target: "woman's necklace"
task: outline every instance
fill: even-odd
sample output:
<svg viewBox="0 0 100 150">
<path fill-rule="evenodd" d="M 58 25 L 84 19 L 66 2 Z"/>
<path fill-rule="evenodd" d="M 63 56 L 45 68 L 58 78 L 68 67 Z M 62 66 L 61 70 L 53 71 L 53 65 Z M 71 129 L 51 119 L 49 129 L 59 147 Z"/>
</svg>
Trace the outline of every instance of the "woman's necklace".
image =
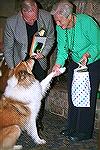
<svg viewBox="0 0 100 150">
<path fill-rule="evenodd" d="M 69 52 L 68 53 L 68 59 L 72 60 L 71 59 L 72 57 L 72 53 L 74 45 L 75 31 L 75 19 L 73 15 L 72 22 L 72 28 L 70 29 L 66 29 L 67 38 L 68 42 L 67 40 L 68 44 L 69 51 L 68 49 Z"/>
</svg>

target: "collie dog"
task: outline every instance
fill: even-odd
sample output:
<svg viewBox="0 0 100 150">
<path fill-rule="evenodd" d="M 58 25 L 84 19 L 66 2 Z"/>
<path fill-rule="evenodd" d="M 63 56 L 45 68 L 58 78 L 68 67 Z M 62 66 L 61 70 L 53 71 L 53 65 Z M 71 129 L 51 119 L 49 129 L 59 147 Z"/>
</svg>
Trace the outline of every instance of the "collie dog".
<svg viewBox="0 0 100 150">
<path fill-rule="evenodd" d="M 49 88 L 50 87 L 50 83 L 55 73 L 53 72 L 50 73 L 45 79 L 40 82 L 39 81 L 35 79 L 34 75 L 32 73 L 32 69 L 34 64 L 34 60 L 32 59 L 28 59 L 30 60 L 20 62 L 15 68 L 10 71 L 8 80 L 7 81 L 7 85 L 3 94 L 0 101 L 0 150 L 3 149 L 7 149 L 13 147 L 16 143 L 17 140 L 21 134 L 22 129 L 23 130 L 26 130 L 29 136 L 30 135 L 36 144 L 44 144 L 47 142 L 43 139 L 40 139 L 40 136 L 39 138 L 36 126 L 36 119 L 41 105 L 41 101 L 44 96 L 45 96 L 46 92 Z M 61 74 L 62 73 L 66 70 L 61 70 Z"/>
</svg>

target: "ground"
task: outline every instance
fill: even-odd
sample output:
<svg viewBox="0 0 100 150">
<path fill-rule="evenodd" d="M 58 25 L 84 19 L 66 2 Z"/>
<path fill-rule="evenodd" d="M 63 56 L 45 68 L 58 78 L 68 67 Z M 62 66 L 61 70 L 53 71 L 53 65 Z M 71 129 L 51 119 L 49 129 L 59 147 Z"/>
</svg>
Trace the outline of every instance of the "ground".
<svg viewBox="0 0 100 150">
<path fill-rule="evenodd" d="M 94 130 L 93 139 L 79 142 L 75 143 L 70 142 L 68 139 L 61 135 L 60 136 L 60 131 L 65 128 L 66 119 L 57 115 L 51 113 L 47 111 L 46 110 L 45 115 L 43 120 L 44 124 L 44 128 L 43 132 L 41 132 L 40 136 L 46 140 L 47 142 L 46 144 L 41 146 L 42 145 L 35 145 L 35 144 L 32 140 L 26 133 L 22 134 L 17 143 L 17 144 L 21 144 L 23 145 L 23 149 L 21 150 L 99 150 L 98 147 L 98 129 L 96 129 Z"/>
</svg>

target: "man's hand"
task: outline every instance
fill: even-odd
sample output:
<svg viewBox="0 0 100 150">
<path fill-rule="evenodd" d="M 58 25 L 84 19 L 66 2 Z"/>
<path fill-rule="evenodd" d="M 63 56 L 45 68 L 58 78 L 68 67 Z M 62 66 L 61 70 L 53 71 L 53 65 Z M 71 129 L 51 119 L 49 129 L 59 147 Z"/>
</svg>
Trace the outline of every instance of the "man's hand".
<svg viewBox="0 0 100 150">
<path fill-rule="evenodd" d="M 34 58 L 38 60 L 43 58 L 44 56 L 42 53 L 38 52 L 37 52 L 35 56 L 34 54 Z"/>
</svg>

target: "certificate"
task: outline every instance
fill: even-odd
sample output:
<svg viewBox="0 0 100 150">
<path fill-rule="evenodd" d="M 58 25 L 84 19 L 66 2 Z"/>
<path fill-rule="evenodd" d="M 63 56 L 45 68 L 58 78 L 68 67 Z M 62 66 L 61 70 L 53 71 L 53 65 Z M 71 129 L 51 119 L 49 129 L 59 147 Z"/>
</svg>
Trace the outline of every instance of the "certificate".
<svg viewBox="0 0 100 150">
<path fill-rule="evenodd" d="M 45 45 L 46 41 L 46 37 L 40 36 L 34 36 L 33 38 L 31 47 L 30 52 L 30 56 L 36 55 L 37 52 L 42 52 L 43 49 Z"/>
</svg>

